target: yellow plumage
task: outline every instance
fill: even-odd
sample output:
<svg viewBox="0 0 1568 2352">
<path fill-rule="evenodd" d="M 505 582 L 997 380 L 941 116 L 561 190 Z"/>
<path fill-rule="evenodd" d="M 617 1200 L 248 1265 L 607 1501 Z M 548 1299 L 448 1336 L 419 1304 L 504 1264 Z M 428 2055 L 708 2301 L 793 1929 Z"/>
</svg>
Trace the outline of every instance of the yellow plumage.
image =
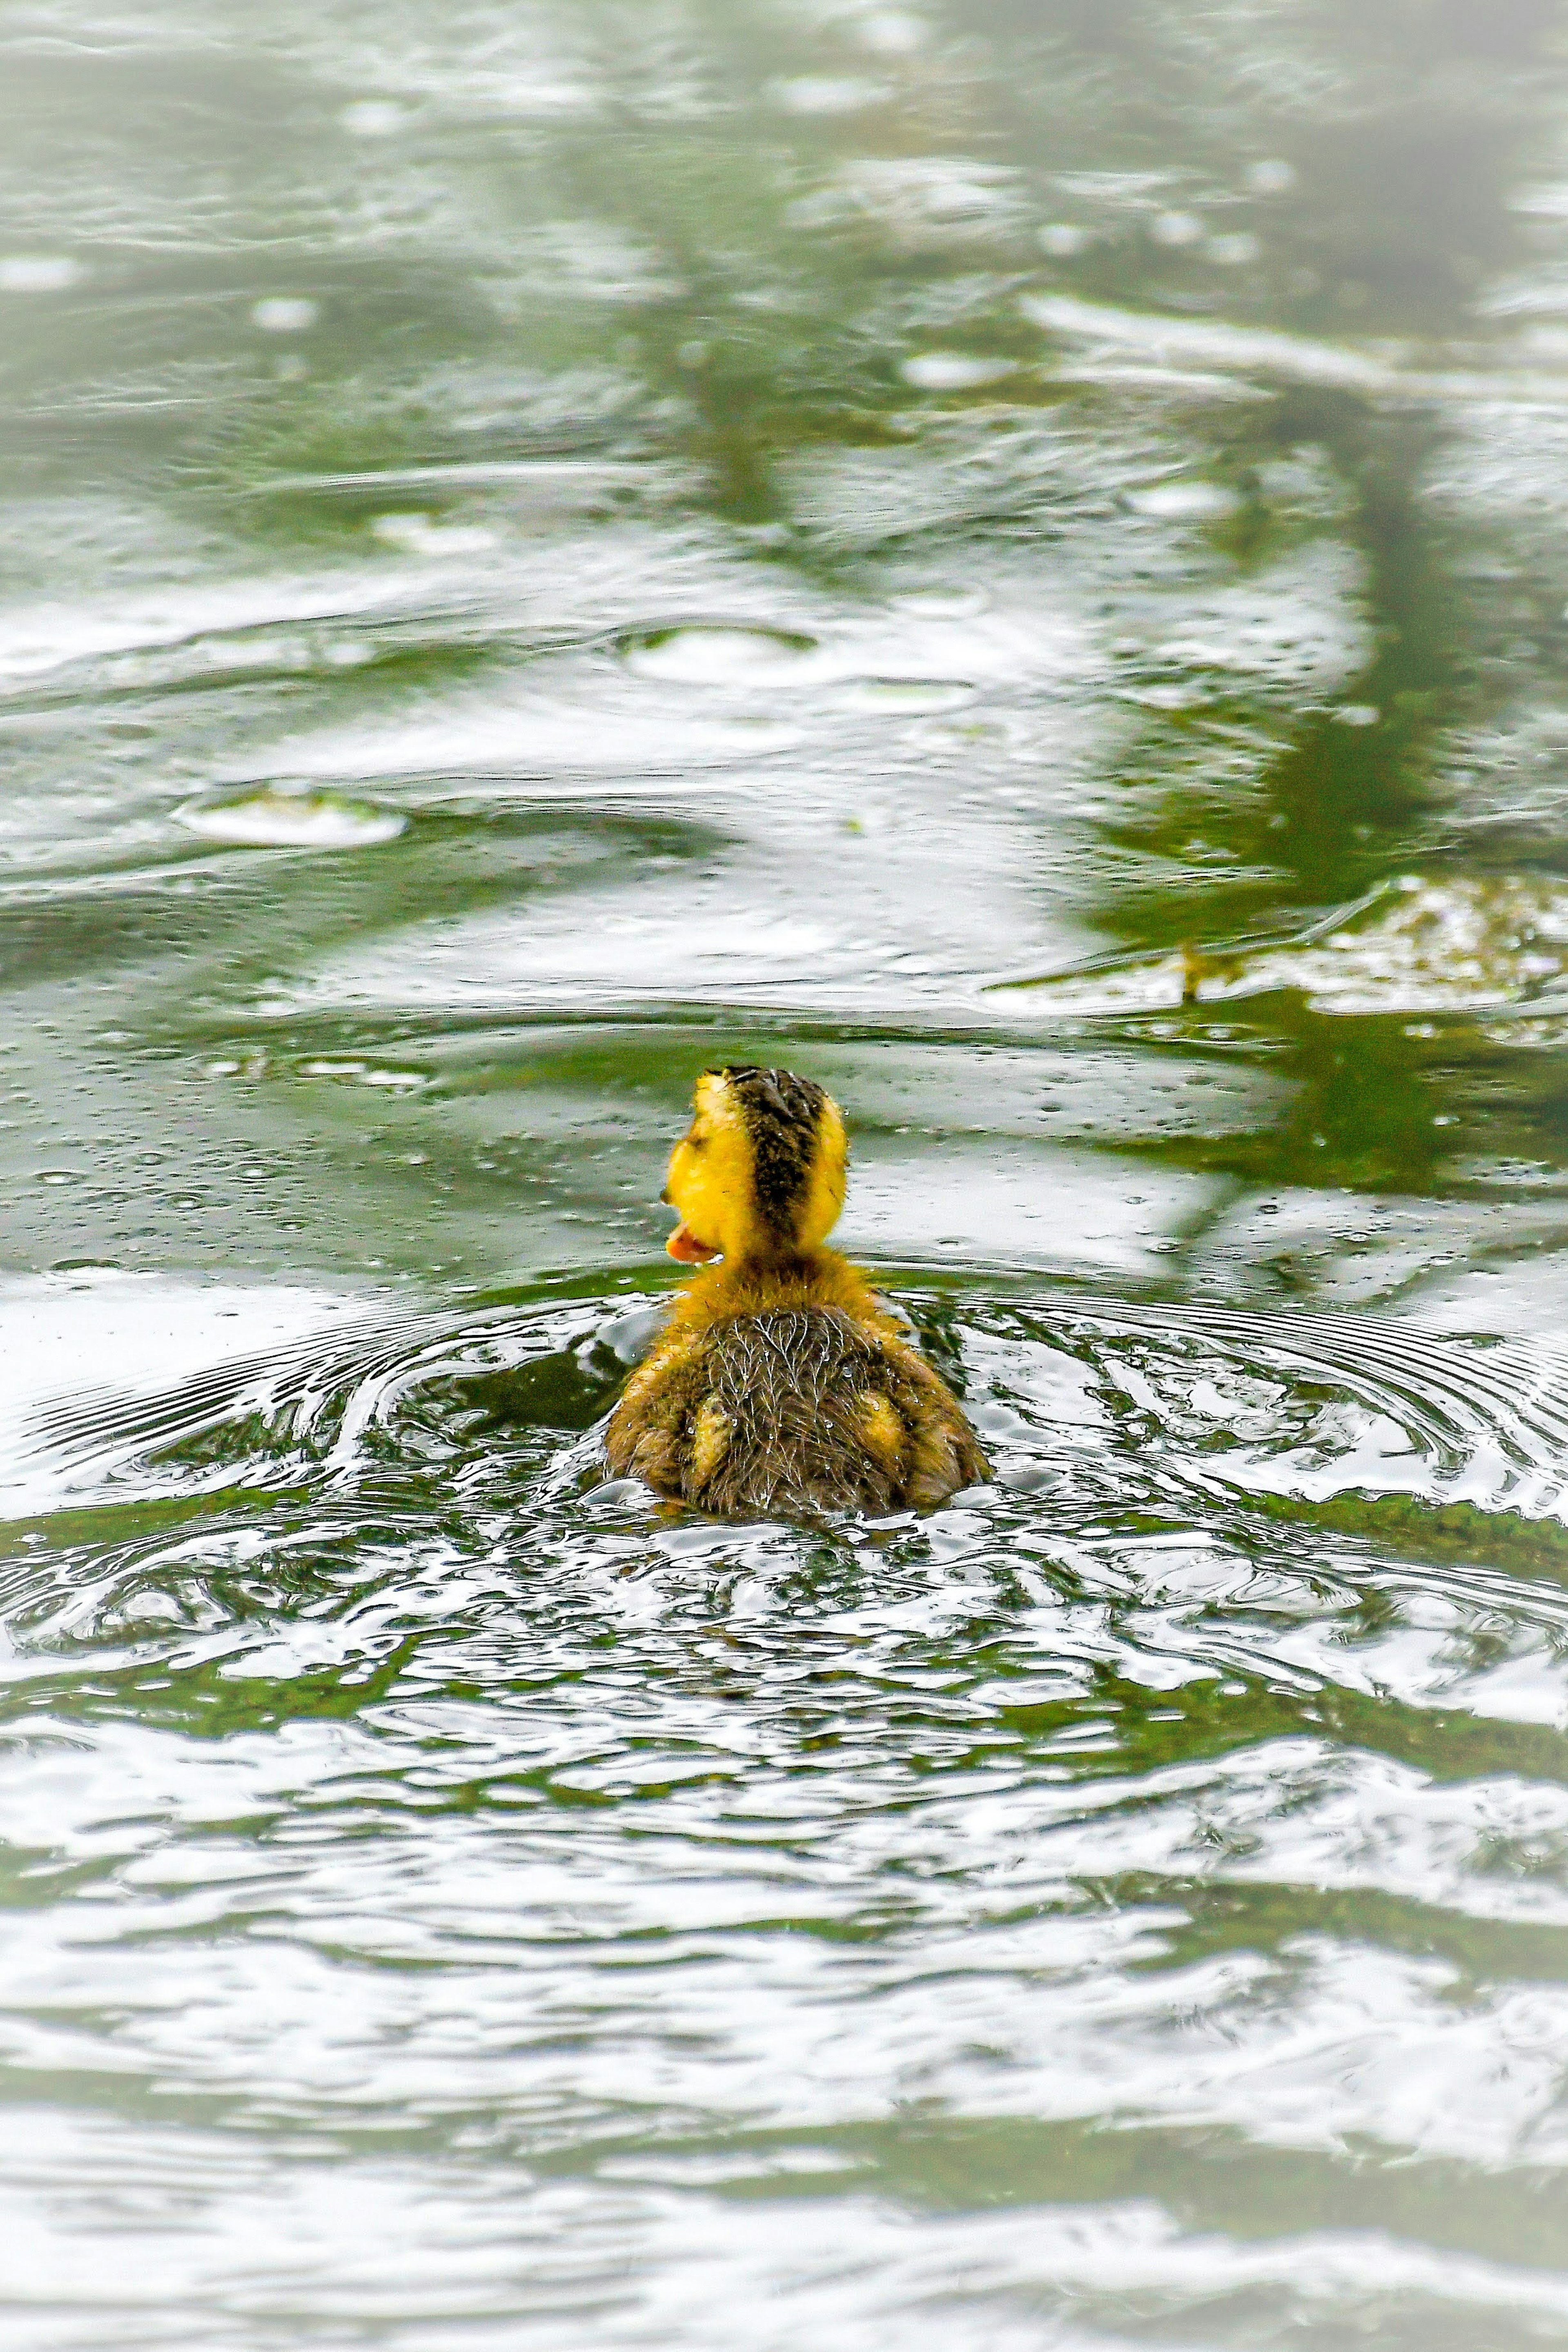
<svg viewBox="0 0 1568 2352">
<path fill-rule="evenodd" d="M 697 1084 L 692 1128 L 673 1152 L 665 1197 L 681 1213 L 669 1253 L 701 1268 L 681 1296 L 652 1354 L 632 1376 L 607 1426 L 606 1454 L 617 1474 L 639 1476 L 659 1492 L 724 1516 L 932 1507 L 988 1474 L 984 1455 L 955 1398 L 875 1299 L 862 1276 L 824 1243 L 843 1205 L 848 1143 L 840 1109 L 818 1086 L 786 1072 L 735 1067 L 704 1073 Z"/>
</svg>

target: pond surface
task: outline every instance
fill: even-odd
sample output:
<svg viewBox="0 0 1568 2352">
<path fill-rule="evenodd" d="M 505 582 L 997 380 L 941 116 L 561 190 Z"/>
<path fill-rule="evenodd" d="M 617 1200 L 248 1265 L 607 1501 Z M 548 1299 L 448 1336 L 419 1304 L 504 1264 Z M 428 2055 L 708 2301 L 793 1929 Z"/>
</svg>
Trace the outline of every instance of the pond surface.
<svg viewBox="0 0 1568 2352">
<path fill-rule="evenodd" d="M 0 594 L 1 1668 L 0 2284 L 15 2352 L 1118 2352 L 1134 2346 L 1479 2352 L 1568 2341 L 1568 20 L 1542 0 L 654 3 L 13 1 L 0 8 Z M 593 1430 L 673 1270 L 656 1192 L 697 1068 L 731 1056 L 807 1070 L 844 1102 L 858 1152 L 844 1233 L 965 1391 L 998 1475 L 927 1520 L 801 1531 L 685 1519 L 595 1473 Z"/>
</svg>

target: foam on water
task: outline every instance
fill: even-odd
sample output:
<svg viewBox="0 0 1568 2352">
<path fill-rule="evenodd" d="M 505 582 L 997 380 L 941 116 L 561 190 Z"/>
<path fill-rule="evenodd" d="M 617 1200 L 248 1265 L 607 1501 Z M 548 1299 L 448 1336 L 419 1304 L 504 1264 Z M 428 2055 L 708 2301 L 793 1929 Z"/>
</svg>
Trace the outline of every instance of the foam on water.
<svg viewBox="0 0 1568 2352">
<path fill-rule="evenodd" d="M 1073 1011 L 1110 1012 L 1231 1000 L 1283 989 L 1301 991 L 1313 1010 L 1343 1014 L 1390 1012 L 1463 1012 L 1526 1002 L 1548 992 L 1568 969 L 1568 897 L 1544 877 L 1449 875 L 1441 879 L 1411 875 L 1396 877 L 1360 902 L 1322 919 L 1296 940 L 1190 950 L 1008 984 L 1039 992 L 1041 1003 Z"/>
</svg>

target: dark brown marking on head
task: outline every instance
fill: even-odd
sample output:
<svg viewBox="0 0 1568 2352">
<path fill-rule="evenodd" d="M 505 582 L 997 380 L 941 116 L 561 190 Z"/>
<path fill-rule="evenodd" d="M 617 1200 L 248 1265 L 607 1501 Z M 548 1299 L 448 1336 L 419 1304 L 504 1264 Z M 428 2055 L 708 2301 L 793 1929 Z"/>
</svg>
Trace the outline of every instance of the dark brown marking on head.
<svg viewBox="0 0 1568 2352">
<path fill-rule="evenodd" d="M 785 1244 L 793 1240 L 808 1197 L 826 1097 L 820 1085 L 788 1071 L 748 1066 L 730 1066 L 715 1074 L 726 1079 L 745 1125 L 753 1150 L 755 1191 L 759 1215 L 771 1233 Z"/>
</svg>

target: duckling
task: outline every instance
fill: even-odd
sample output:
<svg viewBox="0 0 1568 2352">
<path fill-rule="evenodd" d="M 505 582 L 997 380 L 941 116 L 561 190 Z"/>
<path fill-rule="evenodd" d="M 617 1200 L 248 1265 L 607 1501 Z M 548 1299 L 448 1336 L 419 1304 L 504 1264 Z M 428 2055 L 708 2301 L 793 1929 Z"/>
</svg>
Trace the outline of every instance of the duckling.
<svg viewBox="0 0 1568 2352">
<path fill-rule="evenodd" d="M 612 1470 L 719 1517 L 759 1517 L 858 1509 L 877 1515 L 909 1507 L 929 1508 L 990 1474 L 983 1453 L 956 1399 L 879 1304 L 861 1273 L 823 1244 L 842 1209 L 849 1148 L 841 1111 L 818 1084 L 787 1071 L 737 1065 L 704 1072 L 696 1083 L 692 1127 L 672 1154 L 664 1198 L 681 1216 L 666 1245 L 672 1258 L 702 1268 L 684 1289 L 655 1347 L 632 1377 L 608 1423 L 604 1446 Z"/>
</svg>

